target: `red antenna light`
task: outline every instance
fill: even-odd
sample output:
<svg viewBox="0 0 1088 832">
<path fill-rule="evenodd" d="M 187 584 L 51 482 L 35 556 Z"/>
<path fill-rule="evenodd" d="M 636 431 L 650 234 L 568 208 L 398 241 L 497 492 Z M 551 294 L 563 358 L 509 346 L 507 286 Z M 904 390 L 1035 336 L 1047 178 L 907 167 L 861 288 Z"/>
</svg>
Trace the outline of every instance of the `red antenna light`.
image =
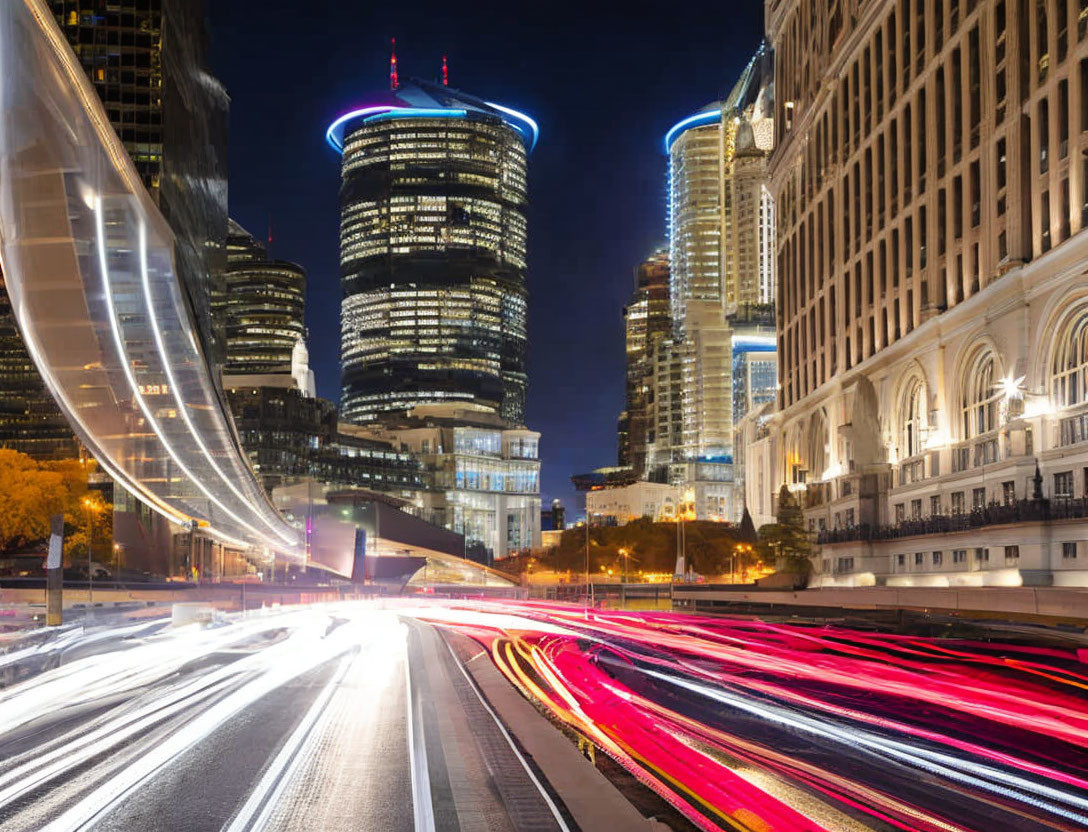
<svg viewBox="0 0 1088 832">
<path fill-rule="evenodd" d="M 391 90 L 397 90 L 399 85 L 397 69 L 397 59 L 395 49 L 395 38 L 391 38 L 391 43 L 390 78 Z"/>
<path fill-rule="evenodd" d="M 448 86 L 448 74 L 447 57 L 443 54 L 442 63 L 442 82 L 443 86 Z"/>
<path fill-rule="evenodd" d="M 268 233 L 268 245 L 271 246 L 274 240 L 273 231 L 273 220 L 272 213 L 270 210 L 269 214 Z"/>
</svg>

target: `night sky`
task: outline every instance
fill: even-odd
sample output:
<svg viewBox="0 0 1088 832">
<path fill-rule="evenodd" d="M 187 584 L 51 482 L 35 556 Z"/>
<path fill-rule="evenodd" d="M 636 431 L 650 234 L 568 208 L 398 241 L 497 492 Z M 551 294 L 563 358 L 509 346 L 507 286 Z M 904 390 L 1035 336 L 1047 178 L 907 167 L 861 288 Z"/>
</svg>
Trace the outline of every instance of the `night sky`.
<svg viewBox="0 0 1088 832">
<path fill-rule="evenodd" d="M 453 2 L 359 2 L 355 0 L 209 0 L 213 69 L 232 96 L 229 175 L 231 215 L 260 238 L 266 236 L 270 212 L 274 227 L 273 256 L 301 263 L 309 273 L 308 309 L 309 347 L 320 396 L 339 399 L 338 157 L 324 142 L 324 129 L 333 118 L 388 86 L 388 39 L 396 36 L 400 76 L 438 80 L 442 54 L 448 55 L 451 87 L 527 112 L 540 124 L 541 139 L 530 160 L 528 426 L 542 432 L 542 503 L 561 497 L 572 517 L 582 510 L 569 481 L 570 474 L 616 463 L 616 418 L 623 406 L 622 306 L 633 289 L 633 267 L 664 238 L 666 171 L 661 138 L 673 123 L 727 92 L 758 45 L 762 34 L 763 4 L 755 2 L 592 4 L 509 0 L 502 4 Z"/>
</svg>

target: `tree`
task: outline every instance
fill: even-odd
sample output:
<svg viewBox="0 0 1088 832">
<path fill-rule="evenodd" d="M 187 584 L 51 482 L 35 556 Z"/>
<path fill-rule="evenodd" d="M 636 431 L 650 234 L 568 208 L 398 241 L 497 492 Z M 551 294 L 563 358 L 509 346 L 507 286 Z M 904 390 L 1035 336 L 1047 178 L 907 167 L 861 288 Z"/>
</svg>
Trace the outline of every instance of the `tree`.
<svg viewBox="0 0 1088 832">
<path fill-rule="evenodd" d="M 0 521 L 0 547 L 8 550 L 43 540 L 49 535 L 51 515 L 63 513 L 75 519 L 79 501 L 87 492 L 87 472 L 76 459 L 57 462 L 38 462 L 25 454 L 10 449 L 0 448 Z"/>
<path fill-rule="evenodd" d="M 812 549 L 812 544 L 804 528 L 804 518 L 800 505 L 784 483 L 779 492 L 776 523 L 763 525 L 759 530 L 759 538 L 758 549 L 766 561 L 773 561 L 780 571 L 798 572 L 807 575 L 812 568 L 809 559 Z"/>
</svg>

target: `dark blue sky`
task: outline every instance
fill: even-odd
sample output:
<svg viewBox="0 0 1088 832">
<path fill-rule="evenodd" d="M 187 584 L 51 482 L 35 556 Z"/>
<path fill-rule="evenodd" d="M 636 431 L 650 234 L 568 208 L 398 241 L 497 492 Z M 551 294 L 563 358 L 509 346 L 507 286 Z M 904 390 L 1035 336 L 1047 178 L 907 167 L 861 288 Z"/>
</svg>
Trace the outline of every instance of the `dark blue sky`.
<svg viewBox="0 0 1088 832">
<path fill-rule="evenodd" d="M 543 503 L 560 496 L 574 515 L 580 510 L 568 476 L 616 461 L 615 420 L 623 404 L 622 305 L 632 289 L 634 265 L 665 237 L 665 178 L 661 139 L 672 123 L 721 95 L 733 82 L 757 46 L 762 32 L 763 6 L 755 0 L 640 4 L 536 2 L 361 2 L 353 0 L 210 0 L 213 69 L 231 93 L 230 202 L 232 215 L 258 237 L 265 237 L 270 211 L 276 228 L 273 255 L 301 263 L 309 272 L 308 320 L 311 358 L 321 396 L 339 399 L 338 158 L 322 139 L 325 127 L 334 117 L 388 83 L 388 38 L 396 36 L 401 77 L 437 78 L 443 53 L 449 55 L 450 85 L 531 114 L 540 124 L 541 140 L 530 160 L 530 296 L 528 425 L 542 432 Z"/>
</svg>

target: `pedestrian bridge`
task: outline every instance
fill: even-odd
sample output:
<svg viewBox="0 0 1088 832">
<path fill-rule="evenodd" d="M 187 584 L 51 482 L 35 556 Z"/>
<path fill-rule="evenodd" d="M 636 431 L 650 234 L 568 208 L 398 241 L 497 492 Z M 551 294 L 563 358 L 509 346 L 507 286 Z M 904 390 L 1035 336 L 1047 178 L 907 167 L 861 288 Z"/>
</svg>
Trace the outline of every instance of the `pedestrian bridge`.
<svg viewBox="0 0 1088 832">
<path fill-rule="evenodd" d="M 175 236 L 150 197 L 75 55 L 43 0 L 4 0 L 0 5 L 0 264 L 18 324 L 31 356 L 75 432 L 113 480 L 166 518 L 233 544 L 303 559 L 304 534 L 275 510 L 244 458 L 229 413 L 209 370 L 175 267 Z"/>
</svg>

